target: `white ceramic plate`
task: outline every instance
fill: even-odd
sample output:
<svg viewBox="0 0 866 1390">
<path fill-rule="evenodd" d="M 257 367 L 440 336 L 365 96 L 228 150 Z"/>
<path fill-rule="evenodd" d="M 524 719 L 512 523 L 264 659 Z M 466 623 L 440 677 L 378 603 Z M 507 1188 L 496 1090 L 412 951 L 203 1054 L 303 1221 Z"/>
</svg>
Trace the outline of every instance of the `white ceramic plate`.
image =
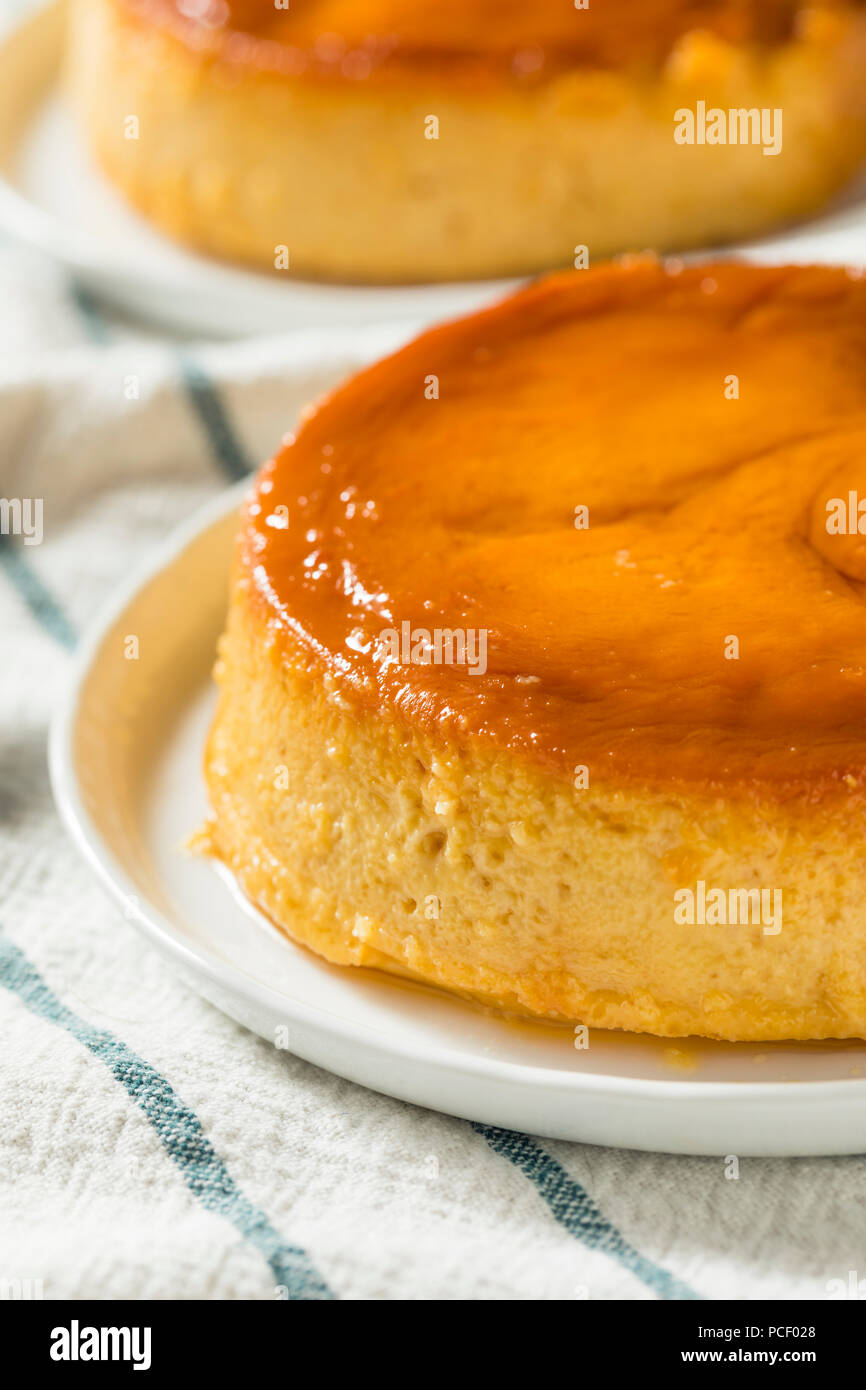
<svg viewBox="0 0 866 1390">
<path fill-rule="evenodd" d="M 588 1050 L 575 1050 L 570 1030 L 507 1020 L 421 986 L 392 981 L 376 972 L 332 967 L 289 942 L 241 898 L 223 872 L 182 848 L 207 811 L 200 761 L 212 700 L 209 671 L 224 616 L 228 568 L 240 491 L 234 488 L 183 529 L 137 586 L 112 607 L 80 657 L 74 683 L 53 730 L 50 762 L 57 803 L 79 848 L 129 919 L 181 970 L 190 984 L 224 1011 L 273 1042 L 276 1028 L 287 1029 L 290 1051 L 363 1085 L 431 1108 L 544 1136 L 639 1148 L 719 1155 L 791 1155 L 852 1153 L 866 1150 L 866 1068 L 866 1044 L 729 1045 L 592 1032 Z M 124 659 L 124 637 L 138 635 L 140 659 Z"/>
<path fill-rule="evenodd" d="M 233 336 L 303 327 L 413 319 L 428 321 L 465 312 L 500 297 L 512 282 L 500 281 L 401 287 L 336 286 L 247 271 L 186 251 L 161 235 L 130 210 L 93 165 L 78 134 L 75 121 L 59 90 L 65 5 L 55 0 L 0 39 L 0 228 L 44 250 L 68 267 L 82 283 L 128 310 L 185 332 Z"/>
<path fill-rule="evenodd" d="M 336 324 L 354 324 L 410 318 L 424 322 L 456 315 L 497 299 L 512 282 L 498 281 L 392 288 L 333 286 L 248 272 L 187 252 L 160 235 L 130 210 L 94 168 L 78 136 L 74 119 L 57 91 L 63 41 L 63 3 L 55 0 L 0 39 L 0 228 L 44 250 L 65 265 L 88 287 L 131 311 L 187 332 L 232 335 Z M 866 187 L 850 190 L 828 216 L 764 241 L 728 250 L 768 261 L 862 261 L 866 255 Z"/>
</svg>

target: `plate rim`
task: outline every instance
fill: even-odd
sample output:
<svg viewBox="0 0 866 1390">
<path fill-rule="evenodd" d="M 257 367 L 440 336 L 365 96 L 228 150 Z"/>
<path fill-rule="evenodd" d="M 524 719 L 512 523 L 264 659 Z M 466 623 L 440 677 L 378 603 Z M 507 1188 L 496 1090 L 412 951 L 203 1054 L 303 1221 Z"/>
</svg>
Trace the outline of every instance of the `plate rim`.
<svg viewBox="0 0 866 1390">
<path fill-rule="evenodd" d="M 61 819 L 77 849 L 109 897 L 123 909 L 123 916 L 160 952 L 185 970 L 204 974 L 214 986 L 231 994 L 240 990 L 258 1006 L 285 1015 L 288 1021 L 334 1033 L 344 1042 L 356 1041 L 361 1030 L 367 1043 L 394 1060 L 436 1069 L 440 1073 L 481 1082 L 546 1088 L 574 1098 L 589 1095 L 645 1104 L 664 1102 L 680 1108 L 709 1100 L 747 1104 L 803 1098 L 830 1104 L 866 1093 L 866 1077 L 780 1081 L 716 1081 L 703 1079 L 627 1077 L 605 1072 L 583 1072 L 532 1065 L 461 1052 L 449 1055 L 436 1041 L 420 1046 L 391 1038 L 377 1026 L 344 1019 L 338 1014 L 277 991 L 214 954 L 204 945 L 192 947 L 181 937 L 168 916 L 152 903 L 142 905 L 140 892 L 108 846 L 85 806 L 76 765 L 74 741 L 78 720 L 85 707 L 84 690 L 103 645 L 129 605 L 194 542 L 236 510 L 253 481 L 253 474 L 208 500 L 164 539 L 102 608 L 82 638 L 51 723 L 48 752 L 51 787 Z"/>
</svg>

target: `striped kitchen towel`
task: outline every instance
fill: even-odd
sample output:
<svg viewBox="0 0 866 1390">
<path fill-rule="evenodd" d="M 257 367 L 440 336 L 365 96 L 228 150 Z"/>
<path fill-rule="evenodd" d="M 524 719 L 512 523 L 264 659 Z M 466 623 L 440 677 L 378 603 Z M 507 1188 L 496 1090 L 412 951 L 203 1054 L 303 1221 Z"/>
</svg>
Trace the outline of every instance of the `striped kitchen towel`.
<svg viewBox="0 0 866 1390">
<path fill-rule="evenodd" d="M 39 1291 L 48 1299 L 592 1299 L 821 1298 L 863 1260 L 857 1215 L 866 1200 L 864 1160 L 741 1160 L 738 1180 L 729 1181 L 723 1160 L 678 1158 L 554 1143 L 420 1110 L 335 1078 L 251 1035 L 186 989 L 107 901 L 64 834 L 52 802 L 44 756 L 48 723 L 81 632 L 103 600 L 194 507 L 270 453 L 303 404 L 350 369 L 396 344 L 407 327 L 300 335 L 214 346 L 180 345 L 111 321 L 55 268 L 34 254 L 0 246 L 0 496 L 43 501 L 27 535 L 0 535 L 0 617 L 3 660 L 0 687 L 0 1298 Z"/>
</svg>

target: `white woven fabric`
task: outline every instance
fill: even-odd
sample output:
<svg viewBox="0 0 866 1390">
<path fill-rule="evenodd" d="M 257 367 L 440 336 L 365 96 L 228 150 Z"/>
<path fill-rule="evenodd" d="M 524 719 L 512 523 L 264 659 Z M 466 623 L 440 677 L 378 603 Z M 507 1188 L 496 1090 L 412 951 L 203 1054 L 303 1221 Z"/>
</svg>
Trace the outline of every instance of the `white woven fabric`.
<svg viewBox="0 0 866 1390">
<path fill-rule="evenodd" d="M 554 1144 L 486 1129 L 380 1097 L 277 1051 L 186 990 L 105 899 L 59 826 L 48 783 L 44 746 L 52 707 L 67 675 L 71 647 L 102 601 L 167 532 L 239 470 L 269 454 L 302 405 L 350 369 L 396 343 L 407 328 L 300 336 L 195 349 L 119 329 L 72 292 L 61 273 L 35 255 L 0 246 L 0 496 L 44 498 L 44 538 L 38 546 L 0 537 L 0 715 L 0 1296 L 16 1290 L 15 1280 L 39 1280 L 46 1298 L 592 1299 L 826 1297 L 828 1280 L 844 1279 L 864 1261 L 857 1218 L 866 1193 L 863 1160 L 741 1161 L 739 1180 L 727 1180 L 723 1160 L 674 1158 Z"/>
</svg>

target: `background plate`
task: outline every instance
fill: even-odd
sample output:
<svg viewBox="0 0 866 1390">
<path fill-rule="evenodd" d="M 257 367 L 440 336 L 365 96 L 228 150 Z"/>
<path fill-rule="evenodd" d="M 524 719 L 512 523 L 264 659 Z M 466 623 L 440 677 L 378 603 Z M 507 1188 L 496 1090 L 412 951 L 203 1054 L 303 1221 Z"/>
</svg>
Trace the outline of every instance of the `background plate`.
<svg viewBox="0 0 866 1390">
<path fill-rule="evenodd" d="M 131 211 L 93 166 L 59 91 L 65 5 L 53 2 L 0 39 L 0 228 L 47 252 L 70 269 L 82 283 L 130 311 L 187 333 L 230 336 L 303 327 L 413 319 L 426 322 L 467 312 L 501 296 L 515 280 L 398 287 L 337 286 L 249 272 L 188 252 L 166 239 Z M 769 262 L 790 261 L 861 262 L 866 254 L 866 186 L 848 192 L 828 216 L 762 241 L 725 250 Z"/>
<path fill-rule="evenodd" d="M 188 333 L 235 336 L 310 326 L 346 325 L 411 318 L 425 321 L 466 312 L 500 296 L 514 281 L 387 287 L 346 286 L 297 280 L 245 270 L 189 252 L 162 236 L 129 208 L 91 162 L 59 87 L 66 5 L 52 2 L 0 39 L 0 227 L 66 264 L 84 284 L 128 310 Z"/>
<path fill-rule="evenodd" d="M 143 580 L 113 607 L 80 658 L 74 684 L 52 734 L 52 776 L 58 805 L 81 850 L 132 922 L 180 969 L 191 985 L 237 1020 L 274 1042 L 276 1028 L 287 1029 L 289 1050 L 342 1076 L 393 1096 L 472 1119 L 552 1137 L 674 1152 L 745 1156 L 854 1153 L 866 1150 L 866 1043 L 739 1045 L 673 1041 L 593 1030 L 588 1050 L 575 1050 L 569 1029 L 507 1020 L 422 986 L 393 981 L 377 972 L 333 967 L 288 941 L 238 895 L 227 875 L 182 848 L 207 811 L 200 761 L 212 700 L 209 672 L 223 619 L 236 510 L 242 489 L 234 488 L 178 533 Z M 140 660 L 124 659 L 124 636 L 139 635 Z"/>
</svg>

